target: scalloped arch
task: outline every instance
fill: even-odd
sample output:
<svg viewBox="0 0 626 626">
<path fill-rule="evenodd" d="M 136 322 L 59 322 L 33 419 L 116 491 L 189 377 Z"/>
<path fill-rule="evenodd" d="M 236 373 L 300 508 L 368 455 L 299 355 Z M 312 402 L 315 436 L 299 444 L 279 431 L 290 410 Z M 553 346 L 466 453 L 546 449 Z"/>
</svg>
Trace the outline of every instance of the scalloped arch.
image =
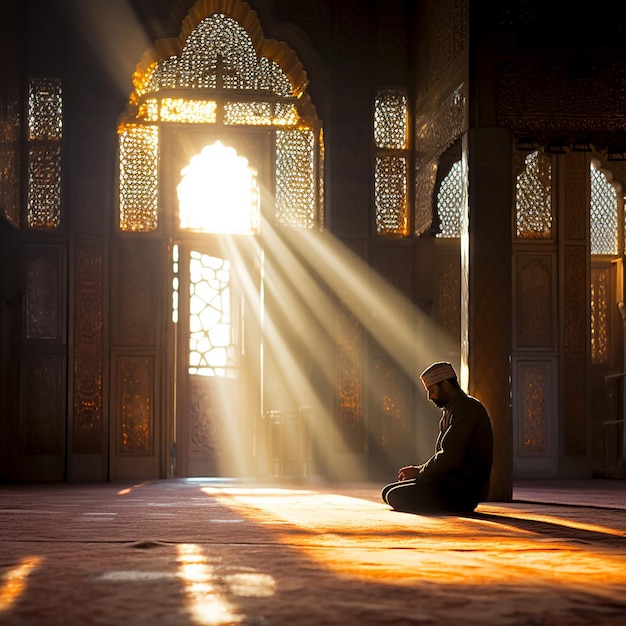
<svg viewBox="0 0 626 626">
<path fill-rule="evenodd" d="M 180 55 L 188 37 L 203 19 L 217 13 L 222 13 L 234 19 L 245 29 L 251 40 L 258 57 L 265 57 L 277 63 L 289 78 L 294 88 L 294 94 L 298 99 L 298 108 L 302 118 L 311 122 L 317 119 L 317 112 L 307 92 L 308 80 L 306 72 L 295 51 L 285 42 L 265 38 L 257 13 L 243 0 L 198 0 L 192 7 L 182 23 L 179 37 L 156 40 L 151 48 L 145 51 L 136 67 L 133 77 L 134 90 L 130 101 L 136 100 L 138 92 L 157 63 L 171 57 Z"/>
</svg>

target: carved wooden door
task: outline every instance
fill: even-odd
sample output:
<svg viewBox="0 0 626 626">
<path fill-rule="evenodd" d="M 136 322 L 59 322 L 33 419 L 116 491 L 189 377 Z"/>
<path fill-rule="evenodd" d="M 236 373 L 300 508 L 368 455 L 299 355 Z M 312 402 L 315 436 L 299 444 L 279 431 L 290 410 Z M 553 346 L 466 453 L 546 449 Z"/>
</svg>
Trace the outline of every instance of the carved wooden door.
<svg viewBox="0 0 626 626">
<path fill-rule="evenodd" d="M 254 298 L 243 298 L 241 266 L 233 263 L 219 242 L 210 240 L 201 244 L 188 242 L 178 246 L 179 299 L 176 347 L 176 409 L 175 413 L 177 437 L 178 476 L 225 476 L 250 475 L 253 455 L 254 425 L 258 409 L 259 381 L 251 372 L 259 370 L 252 365 L 260 352 L 252 347 L 256 333 L 245 331 L 253 325 L 256 314 Z M 252 280 L 248 274 L 244 280 Z"/>
</svg>

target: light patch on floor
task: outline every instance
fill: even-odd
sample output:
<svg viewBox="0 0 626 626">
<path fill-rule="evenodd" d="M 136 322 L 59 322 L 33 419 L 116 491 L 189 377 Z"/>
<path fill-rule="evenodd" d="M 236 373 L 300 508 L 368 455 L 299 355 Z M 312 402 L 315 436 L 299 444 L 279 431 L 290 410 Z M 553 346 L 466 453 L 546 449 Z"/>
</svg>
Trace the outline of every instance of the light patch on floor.
<svg viewBox="0 0 626 626">
<path fill-rule="evenodd" d="M 489 583 L 520 584 L 532 579 L 538 584 L 583 586 L 588 590 L 595 585 L 626 585 L 626 547 L 619 551 L 559 539 L 559 533 L 574 529 L 586 533 L 611 537 L 625 536 L 624 531 L 599 524 L 581 523 L 557 516 L 540 515 L 504 506 L 480 506 L 476 517 L 410 515 L 391 511 L 385 504 L 339 494 L 283 490 L 273 491 L 238 490 L 211 488 L 204 491 L 236 512 L 256 522 L 275 525 L 285 544 L 302 551 L 316 562 L 337 573 L 399 584 L 409 584 L 415 581 L 475 585 Z"/>
</svg>

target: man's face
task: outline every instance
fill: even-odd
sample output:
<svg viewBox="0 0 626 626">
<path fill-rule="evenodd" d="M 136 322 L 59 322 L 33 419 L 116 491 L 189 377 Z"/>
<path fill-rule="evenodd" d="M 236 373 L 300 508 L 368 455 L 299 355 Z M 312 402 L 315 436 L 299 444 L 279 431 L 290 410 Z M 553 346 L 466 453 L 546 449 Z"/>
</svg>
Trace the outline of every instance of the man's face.
<svg viewBox="0 0 626 626">
<path fill-rule="evenodd" d="M 450 396 L 447 387 L 447 380 L 440 383 L 436 383 L 427 388 L 428 399 L 436 405 L 437 407 L 442 408 L 446 406 L 450 400 Z"/>
</svg>

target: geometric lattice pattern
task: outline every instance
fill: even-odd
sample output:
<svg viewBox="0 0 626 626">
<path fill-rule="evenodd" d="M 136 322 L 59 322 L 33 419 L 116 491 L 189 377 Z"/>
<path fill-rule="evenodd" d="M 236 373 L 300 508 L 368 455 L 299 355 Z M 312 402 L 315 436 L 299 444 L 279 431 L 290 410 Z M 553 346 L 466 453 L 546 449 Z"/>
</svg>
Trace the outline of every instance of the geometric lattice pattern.
<svg viewBox="0 0 626 626">
<path fill-rule="evenodd" d="M 225 89 L 248 90 L 269 92 L 277 96 L 290 97 L 294 95 L 290 80 L 277 63 L 264 57 L 258 58 L 251 38 L 242 26 L 234 19 L 218 13 L 203 19 L 189 35 L 180 56 L 172 56 L 156 64 L 138 91 L 139 95 L 170 89 Z"/>
<path fill-rule="evenodd" d="M 619 238 L 618 233 L 618 213 L 617 194 L 615 189 L 607 179 L 604 173 L 596 169 L 592 164 L 590 168 L 591 190 L 590 215 L 590 232 L 591 254 L 598 255 L 617 255 Z"/>
<path fill-rule="evenodd" d="M 51 145 L 45 146 L 37 145 L 29 148 L 28 159 L 28 188 L 27 211 L 27 223 L 30 228 L 55 228 L 59 226 L 60 220 L 61 194 L 61 149 L 59 145 Z"/>
<path fill-rule="evenodd" d="M 62 138 L 62 88 L 60 79 L 50 78 L 32 78 L 29 83 L 28 106 L 28 140 L 50 140 L 57 141 Z"/>
<path fill-rule="evenodd" d="M 311 124 L 301 117 L 297 106 L 305 87 L 296 87 L 278 62 L 266 56 L 259 57 L 251 36 L 238 21 L 218 11 L 200 20 L 188 35 L 180 52 L 154 63 L 134 75 L 135 90 L 131 96 L 129 114 L 120 127 L 120 225 L 121 230 L 150 231 L 157 227 L 159 188 L 157 164 L 159 160 L 159 129 L 162 125 L 172 123 L 253 127 L 264 126 L 274 129 L 276 141 L 276 220 L 283 225 L 311 228 L 316 222 L 317 182 L 316 153 L 321 135 L 313 132 Z M 213 97 L 199 99 L 193 90 L 212 91 Z"/>
<path fill-rule="evenodd" d="M 382 91 L 377 94 L 374 104 L 373 134 L 376 150 L 374 187 L 375 191 L 375 212 L 376 230 L 378 234 L 397 235 L 408 235 L 408 229 L 408 122 L 407 95 L 398 91 Z"/>
<path fill-rule="evenodd" d="M 407 234 L 408 221 L 407 180 L 408 170 L 406 158 L 397 156 L 381 156 L 376 158 L 375 167 L 375 192 L 376 226 L 378 233 L 403 235 Z"/>
<path fill-rule="evenodd" d="M 408 117 L 407 96 L 397 91 L 384 91 L 378 93 L 375 100 L 374 117 L 374 136 L 376 148 L 383 149 L 393 149 L 404 150 L 408 148 L 407 132 L 408 128 Z"/>
<path fill-rule="evenodd" d="M 437 196 L 437 213 L 440 225 L 440 229 L 436 236 L 443 238 L 457 238 L 461 236 L 461 218 L 464 205 L 464 190 L 462 164 L 460 160 L 452 165 L 449 172 L 442 181 Z"/>
<path fill-rule="evenodd" d="M 304 228 L 312 228 L 315 224 L 315 145 L 313 132 L 309 130 L 281 130 L 276 132 L 276 220 L 283 225 Z"/>
<path fill-rule="evenodd" d="M 190 256 L 190 314 L 189 325 L 190 331 L 189 374 L 216 377 L 234 377 L 238 375 L 239 360 L 235 330 L 236 326 L 233 322 L 230 261 L 193 251 Z"/>
<path fill-rule="evenodd" d="M 157 226 L 158 210 L 158 130 L 157 126 L 139 125 L 125 125 L 121 130 L 119 138 L 119 181 L 120 226 L 121 230 L 146 232 L 155 230 Z"/>
<path fill-rule="evenodd" d="M 516 185 L 516 237 L 522 239 L 550 239 L 553 235 L 553 227 L 551 191 L 551 156 L 535 151 L 526 156 L 525 167 L 521 174 L 517 176 Z"/>
<path fill-rule="evenodd" d="M 29 81 L 27 126 L 28 130 L 28 173 L 27 224 L 29 228 L 57 228 L 60 223 L 61 199 L 61 149 L 60 144 L 62 137 L 62 88 L 60 79 L 48 78 L 34 78 Z"/>
</svg>

